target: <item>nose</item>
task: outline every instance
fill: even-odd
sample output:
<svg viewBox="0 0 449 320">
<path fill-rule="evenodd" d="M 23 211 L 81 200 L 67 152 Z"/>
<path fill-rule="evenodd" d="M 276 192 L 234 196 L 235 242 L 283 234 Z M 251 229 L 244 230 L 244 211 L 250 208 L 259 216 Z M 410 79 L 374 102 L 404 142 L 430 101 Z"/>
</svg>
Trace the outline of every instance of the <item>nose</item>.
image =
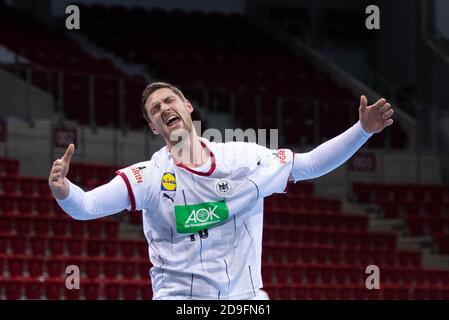
<svg viewBox="0 0 449 320">
<path fill-rule="evenodd" d="M 164 112 L 171 110 L 171 108 L 170 104 L 162 102 L 161 105 L 161 111 Z"/>
</svg>

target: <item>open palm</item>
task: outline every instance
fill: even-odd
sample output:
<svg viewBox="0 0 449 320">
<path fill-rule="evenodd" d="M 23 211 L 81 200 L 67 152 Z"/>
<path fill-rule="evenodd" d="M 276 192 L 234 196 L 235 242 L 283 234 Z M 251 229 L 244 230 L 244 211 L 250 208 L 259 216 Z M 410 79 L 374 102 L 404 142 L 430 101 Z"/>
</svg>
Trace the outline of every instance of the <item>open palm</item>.
<svg viewBox="0 0 449 320">
<path fill-rule="evenodd" d="M 393 124 L 393 119 L 390 118 L 393 115 L 394 111 L 390 104 L 386 102 L 386 99 L 382 98 L 378 100 L 375 104 L 368 106 L 368 102 L 366 97 L 363 94 L 360 99 L 359 118 L 364 129 L 368 132 L 373 133 L 381 132 L 384 128 Z"/>
</svg>

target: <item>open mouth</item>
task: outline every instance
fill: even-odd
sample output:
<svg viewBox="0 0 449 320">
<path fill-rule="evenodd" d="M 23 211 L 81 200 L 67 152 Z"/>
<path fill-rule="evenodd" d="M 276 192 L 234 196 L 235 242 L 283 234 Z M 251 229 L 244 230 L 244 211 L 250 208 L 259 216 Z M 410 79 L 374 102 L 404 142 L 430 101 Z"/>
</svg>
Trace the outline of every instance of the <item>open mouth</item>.
<svg viewBox="0 0 449 320">
<path fill-rule="evenodd" d="M 172 127 L 178 124 L 181 120 L 178 116 L 174 115 L 169 116 L 166 120 L 166 122 L 165 122 L 168 127 Z"/>
</svg>

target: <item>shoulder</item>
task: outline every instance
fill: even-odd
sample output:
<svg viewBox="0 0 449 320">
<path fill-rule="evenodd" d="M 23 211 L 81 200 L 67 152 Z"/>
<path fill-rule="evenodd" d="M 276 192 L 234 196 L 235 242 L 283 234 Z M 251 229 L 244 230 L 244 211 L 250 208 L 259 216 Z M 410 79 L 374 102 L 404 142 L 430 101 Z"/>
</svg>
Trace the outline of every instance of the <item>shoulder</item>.
<svg viewBox="0 0 449 320">
<path fill-rule="evenodd" d="M 163 156 L 165 147 L 154 153 L 150 160 L 139 162 L 123 168 L 116 171 L 116 174 L 120 175 L 124 178 L 126 177 L 132 185 L 141 185 L 146 184 L 151 182 L 157 174 L 159 168 L 163 160 Z"/>
</svg>

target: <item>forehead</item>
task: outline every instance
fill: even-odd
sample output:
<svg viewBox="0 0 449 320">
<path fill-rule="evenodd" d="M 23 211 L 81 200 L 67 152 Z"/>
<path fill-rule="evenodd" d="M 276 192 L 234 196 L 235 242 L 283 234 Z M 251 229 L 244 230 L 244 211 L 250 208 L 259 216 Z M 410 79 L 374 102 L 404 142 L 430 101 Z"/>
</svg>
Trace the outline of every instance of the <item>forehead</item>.
<svg viewBox="0 0 449 320">
<path fill-rule="evenodd" d="M 148 97 L 147 102 L 147 106 L 151 106 L 157 102 L 159 102 L 165 98 L 169 96 L 173 96 L 177 97 L 177 95 L 169 88 L 162 88 L 155 91 Z"/>
</svg>

